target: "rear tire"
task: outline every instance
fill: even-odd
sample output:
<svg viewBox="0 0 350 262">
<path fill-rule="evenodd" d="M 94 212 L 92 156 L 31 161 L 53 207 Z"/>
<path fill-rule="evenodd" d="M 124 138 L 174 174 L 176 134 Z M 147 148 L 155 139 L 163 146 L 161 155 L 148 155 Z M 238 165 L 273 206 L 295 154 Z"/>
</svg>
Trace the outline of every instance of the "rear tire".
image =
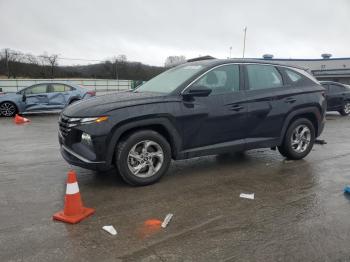
<svg viewBox="0 0 350 262">
<path fill-rule="evenodd" d="M 283 144 L 278 147 L 279 152 L 285 157 L 294 160 L 298 160 L 303 158 L 308 155 L 312 148 L 314 144 L 315 138 L 315 130 L 314 126 L 311 121 L 305 118 L 300 118 L 292 122 L 288 128 L 284 138 Z"/>
<path fill-rule="evenodd" d="M 350 101 L 345 101 L 343 107 L 339 112 L 342 116 L 346 116 L 350 114 Z"/>
<path fill-rule="evenodd" d="M 15 116 L 18 111 L 17 107 L 14 103 L 10 102 L 4 102 L 0 104 L 0 115 L 6 117 L 11 117 Z"/>
<path fill-rule="evenodd" d="M 145 186 L 156 182 L 165 174 L 169 167 L 171 160 L 171 149 L 169 144 L 165 138 L 158 133 L 152 130 L 142 130 L 131 134 L 120 142 L 117 146 L 115 163 L 122 178 L 125 182 L 133 186 Z"/>
<path fill-rule="evenodd" d="M 70 101 L 69 104 L 70 105 L 74 103 L 79 101 L 79 99 L 74 99 Z"/>
</svg>

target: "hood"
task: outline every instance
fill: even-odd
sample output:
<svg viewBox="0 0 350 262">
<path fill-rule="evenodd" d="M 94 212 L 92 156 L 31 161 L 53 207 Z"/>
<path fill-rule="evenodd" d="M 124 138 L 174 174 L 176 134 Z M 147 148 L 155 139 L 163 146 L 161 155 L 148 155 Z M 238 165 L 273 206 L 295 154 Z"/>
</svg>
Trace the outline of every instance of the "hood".
<svg viewBox="0 0 350 262">
<path fill-rule="evenodd" d="M 22 95 L 17 94 L 16 92 L 0 92 L 0 101 L 3 100 L 14 98 Z"/>
<path fill-rule="evenodd" d="M 67 107 L 63 112 L 63 114 L 69 117 L 89 117 L 98 116 L 102 115 L 107 114 L 111 111 L 122 108 L 143 104 L 159 102 L 164 101 L 165 95 L 158 93 L 148 93 L 126 92 L 122 92 L 120 93 L 116 93 L 99 96 L 85 100 L 80 101 L 73 104 Z"/>
</svg>

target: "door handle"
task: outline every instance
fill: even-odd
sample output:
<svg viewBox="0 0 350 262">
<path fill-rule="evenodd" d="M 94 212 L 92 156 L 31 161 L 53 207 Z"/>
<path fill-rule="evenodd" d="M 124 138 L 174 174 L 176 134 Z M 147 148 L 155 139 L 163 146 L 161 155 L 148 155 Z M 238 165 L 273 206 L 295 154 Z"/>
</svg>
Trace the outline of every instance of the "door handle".
<svg viewBox="0 0 350 262">
<path fill-rule="evenodd" d="M 245 107 L 238 105 L 232 105 L 229 110 L 234 111 L 239 111 L 243 109 Z"/>
<path fill-rule="evenodd" d="M 285 99 L 285 102 L 288 103 L 292 103 L 296 102 L 296 99 L 294 98 L 289 98 Z"/>
</svg>

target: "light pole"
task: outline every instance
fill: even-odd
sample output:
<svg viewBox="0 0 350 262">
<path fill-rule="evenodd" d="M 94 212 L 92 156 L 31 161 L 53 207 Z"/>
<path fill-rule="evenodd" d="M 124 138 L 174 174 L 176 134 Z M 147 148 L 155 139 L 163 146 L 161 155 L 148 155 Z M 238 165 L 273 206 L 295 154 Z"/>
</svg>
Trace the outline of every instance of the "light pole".
<svg viewBox="0 0 350 262">
<path fill-rule="evenodd" d="M 230 46 L 229 49 L 229 58 L 231 58 L 232 48 L 232 46 Z"/>
<path fill-rule="evenodd" d="M 245 26 L 243 30 L 244 32 L 243 48 L 243 56 L 242 56 L 244 59 L 245 55 L 245 51 L 246 41 L 246 37 L 247 27 Z"/>
</svg>

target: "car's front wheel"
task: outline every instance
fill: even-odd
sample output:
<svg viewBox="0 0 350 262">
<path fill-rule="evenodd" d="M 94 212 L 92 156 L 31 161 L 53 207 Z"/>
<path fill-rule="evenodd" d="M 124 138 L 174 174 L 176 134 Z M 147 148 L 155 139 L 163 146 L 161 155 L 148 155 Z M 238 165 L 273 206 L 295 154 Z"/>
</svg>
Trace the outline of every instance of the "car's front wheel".
<svg viewBox="0 0 350 262">
<path fill-rule="evenodd" d="M 18 112 L 17 108 L 15 104 L 11 102 L 4 102 L 0 104 L 0 115 L 3 116 L 8 117 L 12 117 Z"/>
<path fill-rule="evenodd" d="M 279 152 L 284 156 L 290 159 L 297 160 L 304 158 L 311 150 L 314 144 L 315 138 L 315 129 L 313 124 L 309 120 L 304 118 L 300 118 L 291 123 L 287 131 L 282 145 L 278 147 Z"/>
<path fill-rule="evenodd" d="M 169 144 L 163 136 L 152 130 L 142 130 L 131 134 L 120 142 L 117 147 L 115 163 L 123 180 L 129 184 L 135 186 L 142 186 L 151 184 L 159 180 L 164 175 L 168 168 L 171 161 L 171 149 Z"/>
<path fill-rule="evenodd" d="M 339 112 L 342 116 L 346 116 L 350 114 L 350 101 L 345 101 L 343 107 Z"/>
</svg>

